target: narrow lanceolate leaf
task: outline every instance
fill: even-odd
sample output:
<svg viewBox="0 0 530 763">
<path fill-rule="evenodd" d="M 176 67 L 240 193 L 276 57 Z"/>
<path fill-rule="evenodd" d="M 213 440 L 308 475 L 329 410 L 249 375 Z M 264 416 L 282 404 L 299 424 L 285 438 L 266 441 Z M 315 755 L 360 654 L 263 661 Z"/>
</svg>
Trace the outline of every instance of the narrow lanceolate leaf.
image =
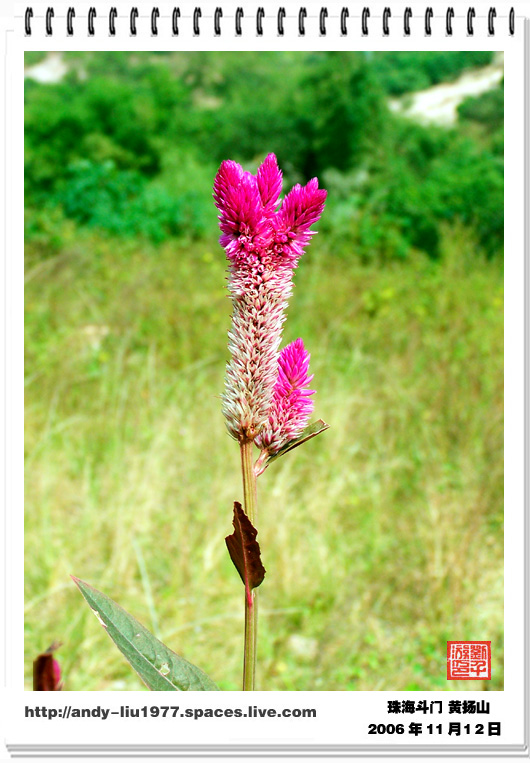
<svg viewBox="0 0 530 763">
<path fill-rule="evenodd" d="M 102 626 L 149 689 L 155 691 L 219 691 L 217 687 L 204 672 L 175 653 L 155 637 L 133 617 L 111 599 L 88 584 L 72 576 L 78 587 Z"/>
<path fill-rule="evenodd" d="M 251 591 L 262 583 L 265 575 L 265 569 L 261 561 L 259 544 L 256 539 L 257 531 L 253 526 L 239 502 L 234 502 L 234 515 L 233 519 L 234 533 L 224 538 L 231 558 L 245 586 L 246 595 L 250 606 L 251 602 Z"/>
<path fill-rule="evenodd" d="M 315 422 L 307 426 L 303 431 L 300 436 L 288 442 L 276 453 L 266 459 L 262 467 L 259 471 L 261 474 L 267 467 L 267 466 L 282 456 L 309 440 L 328 429 L 330 425 L 320 419 Z"/>
</svg>

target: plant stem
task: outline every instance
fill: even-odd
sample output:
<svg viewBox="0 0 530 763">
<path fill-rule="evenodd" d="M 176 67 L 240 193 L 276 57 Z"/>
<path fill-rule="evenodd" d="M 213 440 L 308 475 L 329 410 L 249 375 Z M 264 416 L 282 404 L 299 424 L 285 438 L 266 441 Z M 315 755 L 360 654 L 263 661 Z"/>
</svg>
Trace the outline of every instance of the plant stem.
<svg viewBox="0 0 530 763">
<path fill-rule="evenodd" d="M 253 691 L 255 687 L 257 630 L 257 589 L 250 591 L 245 590 L 245 617 L 244 650 L 243 690 Z M 251 440 L 240 443 L 244 498 L 244 510 L 252 524 L 256 529 L 257 519 L 257 480 L 254 470 L 252 458 L 253 442 Z"/>
</svg>

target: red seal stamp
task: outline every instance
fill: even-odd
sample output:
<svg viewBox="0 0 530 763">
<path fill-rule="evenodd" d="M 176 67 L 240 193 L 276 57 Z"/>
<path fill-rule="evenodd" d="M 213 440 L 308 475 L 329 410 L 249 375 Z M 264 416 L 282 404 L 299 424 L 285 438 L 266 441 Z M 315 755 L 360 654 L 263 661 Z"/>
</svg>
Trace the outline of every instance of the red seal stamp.
<svg viewBox="0 0 530 763">
<path fill-rule="evenodd" d="M 491 680 L 491 641 L 447 641 L 447 680 Z"/>
</svg>

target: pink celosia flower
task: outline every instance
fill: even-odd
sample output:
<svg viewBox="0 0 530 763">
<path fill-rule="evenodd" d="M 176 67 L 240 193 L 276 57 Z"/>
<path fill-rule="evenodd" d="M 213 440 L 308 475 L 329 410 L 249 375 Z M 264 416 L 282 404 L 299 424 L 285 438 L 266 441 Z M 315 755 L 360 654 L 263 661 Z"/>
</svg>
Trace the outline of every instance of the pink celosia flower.
<svg viewBox="0 0 530 763">
<path fill-rule="evenodd" d="M 269 412 L 269 418 L 267 423 L 255 440 L 257 446 L 271 455 L 279 451 L 283 445 L 299 436 L 307 425 L 313 409 L 313 402 L 310 397 L 315 391 L 307 388 L 314 376 L 309 374 L 309 365 L 310 355 L 305 349 L 302 339 L 299 338 L 282 350 L 278 362 L 278 375 L 274 390 L 273 403 Z"/>
<path fill-rule="evenodd" d="M 223 410 L 229 432 L 240 441 L 253 440 L 267 424 L 278 373 L 278 354 L 285 308 L 292 291 L 292 274 L 313 234 L 309 229 L 319 218 L 324 206 L 326 191 L 318 188 L 318 179 L 313 179 L 305 186 L 295 185 L 279 206 L 282 178 L 275 155 L 269 154 L 254 176 L 234 161 L 223 161 L 214 182 L 214 200 L 220 212 L 221 244 L 225 249 L 229 264 L 228 286 L 233 305 L 232 327 L 229 333 L 229 349 L 232 356 L 227 368 Z"/>
</svg>

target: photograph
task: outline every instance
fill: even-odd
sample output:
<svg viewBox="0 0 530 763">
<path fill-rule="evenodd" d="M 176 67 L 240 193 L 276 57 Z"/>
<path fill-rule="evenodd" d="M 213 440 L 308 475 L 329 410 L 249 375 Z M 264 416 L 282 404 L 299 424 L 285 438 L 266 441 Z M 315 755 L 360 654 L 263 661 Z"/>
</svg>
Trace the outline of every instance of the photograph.
<svg viewBox="0 0 530 763">
<path fill-rule="evenodd" d="M 504 53 L 487 51 L 25 51 L 24 56 L 24 503 L 24 687 L 26 691 L 345 691 L 448 692 L 504 691 Z"/>
</svg>

